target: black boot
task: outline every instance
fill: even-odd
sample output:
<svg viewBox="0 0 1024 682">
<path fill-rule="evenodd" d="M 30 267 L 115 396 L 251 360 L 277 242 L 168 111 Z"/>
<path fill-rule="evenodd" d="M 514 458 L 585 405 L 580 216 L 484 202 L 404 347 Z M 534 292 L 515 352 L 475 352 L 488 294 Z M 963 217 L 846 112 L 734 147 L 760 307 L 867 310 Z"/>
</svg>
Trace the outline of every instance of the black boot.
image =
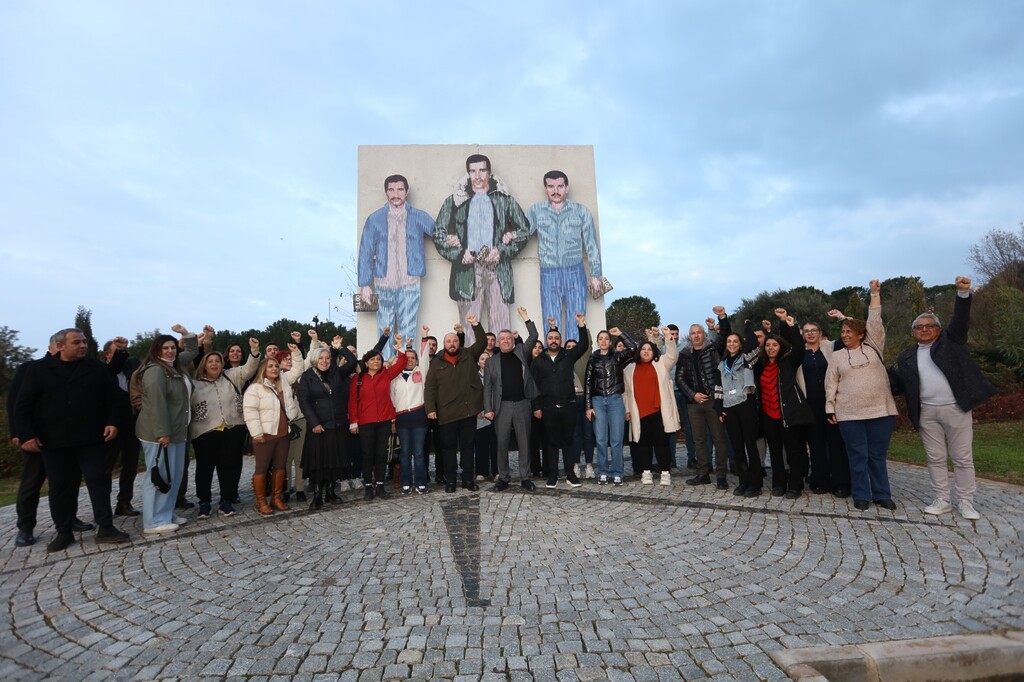
<svg viewBox="0 0 1024 682">
<path fill-rule="evenodd" d="M 310 509 L 320 509 L 323 505 L 323 501 L 322 492 L 323 488 L 322 484 L 316 483 L 313 486 L 313 499 L 310 505 Z"/>
<path fill-rule="evenodd" d="M 326 485 L 325 497 L 325 501 L 331 504 L 337 504 L 340 500 L 337 494 L 337 481 L 333 481 Z"/>
</svg>

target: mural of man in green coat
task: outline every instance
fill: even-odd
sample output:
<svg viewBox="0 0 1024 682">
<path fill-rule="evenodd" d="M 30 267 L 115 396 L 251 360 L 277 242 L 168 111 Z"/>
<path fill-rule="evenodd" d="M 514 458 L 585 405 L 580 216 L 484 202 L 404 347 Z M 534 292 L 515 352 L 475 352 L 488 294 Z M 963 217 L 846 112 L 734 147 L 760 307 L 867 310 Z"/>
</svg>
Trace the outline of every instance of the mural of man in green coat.
<svg viewBox="0 0 1024 682">
<path fill-rule="evenodd" d="M 482 320 L 486 300 L 486 328 L 495 332 L 511 328 L 510 306 L 514 301 L 514 286 L 511 259 L 520 253 L 529 238 L 529 224 L 522 209 L 502 180 L 492 175 L 490 160 L 482 154 L 473 154 L 466 159 L 467 176 L 459 180 L 454 193 L 445 200 L 436 219 L 433 240 L 441 256 L 452 263 L 449 284 L 449 296 L 457 303 L 460 319 L 466 331 L 466 346 L 474 342 L 472 327 L 467 320 L 471 315 Z"/>
</svg>

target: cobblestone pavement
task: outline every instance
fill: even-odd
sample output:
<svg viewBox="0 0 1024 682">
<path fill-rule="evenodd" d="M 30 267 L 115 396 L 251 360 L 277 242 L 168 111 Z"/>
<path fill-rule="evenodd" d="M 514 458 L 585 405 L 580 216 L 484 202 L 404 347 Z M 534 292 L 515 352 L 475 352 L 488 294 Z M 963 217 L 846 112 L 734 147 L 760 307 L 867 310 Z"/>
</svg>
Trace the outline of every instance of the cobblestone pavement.
<svg viewBox="0 0 1024 682">
<path fill-rule="evenodd" d="M 931 499 L 924 469 L 895 464 L 889 465 L 899 510 L 854 512 L 850 501 L 810 495 L 794 501 L 768 497 L 741 499 L 707 485 L 689 489 L 677 473 L 671 486 L 596 486 L 525 492 L 514 482 L 509 491 L 447 494 L 442 491 L 366 503 L 348 491 L 346 503 L 313 512 L 298 509 L 263 519 L 251 509 L 251 496 L 236 518 L 193 519 L 172 537 L 142 537 L 140 520 L 116 519 L 132 536 L 131 546 L 96 545 L 91 532 L 66 551 L 48 555 L 44 547 L 53 535 L 44 498 L 37 545 L 15 548 L 14 507 L 0 510 L 6 536 L 0 543 L 0 679 L 343 679 L 573 680 L 786 679 L 766 653 L 779 648 L 869 642 L 1024 627 L 1023 545 L 1024 497 L 1018 487 L 980 481 L 976 503 L 984 518 L 972 523 L 957 516 L 929 517 L 920 511 Z M 89 519 L 88 497 L 82 492 L 79 516 Z"/>
</svg>

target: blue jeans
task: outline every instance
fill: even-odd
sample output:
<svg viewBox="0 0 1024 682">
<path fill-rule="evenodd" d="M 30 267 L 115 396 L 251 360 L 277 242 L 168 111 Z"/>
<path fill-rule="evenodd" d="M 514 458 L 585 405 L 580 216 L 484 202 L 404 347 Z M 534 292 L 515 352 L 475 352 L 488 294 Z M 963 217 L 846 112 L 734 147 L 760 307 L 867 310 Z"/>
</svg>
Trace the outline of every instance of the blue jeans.
<svg viewBox="0 0 1024 682">
<path fill-rule="evenodd" d="M 625 408 L 622 394 L 613 394 L 608 396 L 592 396 L 591 404 L 595 412 L 593 424 L 596 443 L 595 457 L 594 459 L 598 475 L 624 476 L 623 451 L 623 441 L 625 426 Z M 611 468 L 607 463 L 609 445 L 611 449 Z"/>
<path fill-rule="evenodd" d="M 585 463 L 589 464 L 593 462 L 594 455 L 595 441 L 593 425 L 586 417 L 585 397 L 581 395 L 576 396 L 577 413 L 577 417 L 573 440 L 573 450 L 577 463 L 579 460 L 579 453 L 583 451 Z"/>
<path fill-rule="evenodd" d="M 838 423 L 847 451 L 850 469 L 851 492 L 854 500 L 874 501 L 892 499 L 887 470 L 886 455 L 893 429 L 894 416 L 887 416 L 872 419 L 843 421 Z"/>
<path fill-rule="evenodd" d="M 416 325 L 420 304 L 420 287 L 419 283 L 398 288 L 382 287 L 376 288 L 375 292 L 378 296 L 377 327 L 377 333 L 386 326 L 392 328 L 392 339 L 398 333 L 405 339 L 414 339 L 417 331 Z M 386 359 L 392 357 L 395 352 L 392 344 L 385 344 L 382 353 Z"/>
<path fill-rule="evenodd" d="M 167 461 L 170 467 L 171 477 L 171 488 L 166 494 L 159 492 L 152 483 L 150 472 L 160 451 L 160 444 L 151 442 L 141 441 L 145 460 L 146 470 L 142 477 L 142 516 L 144 529 L 172 523 L 174 516 L 174 509 L 183 475 L 186 449 L 186 442 L 172 443 L 167 446 Z M 160 471 L 166 476 L 166 466 L 161 458 Z"/>
<path fill-rule="evenodd" d="M 587 305 L 587 279 L 582 262 L 574 265 L 559 267 L 540 267 L 540 274 L 542 314 L 545 320 L 550 317 L 555 319 L 557 327 L 562 330 L 563 343 L 571 339 L 578 340 L 578 328 L 573 317 L 577 313 L 585 313 Z"/>
<path fill-rule="evenodd" d="M 428 430 L 426 426 L 417 428 L 398 428 L 397 432 L 401 445 L 400 457 L 401 483 L 403 487 L 412 486 L 427 486 L 426 460 L 423 455 L 426 436 Z"/>
</svg>

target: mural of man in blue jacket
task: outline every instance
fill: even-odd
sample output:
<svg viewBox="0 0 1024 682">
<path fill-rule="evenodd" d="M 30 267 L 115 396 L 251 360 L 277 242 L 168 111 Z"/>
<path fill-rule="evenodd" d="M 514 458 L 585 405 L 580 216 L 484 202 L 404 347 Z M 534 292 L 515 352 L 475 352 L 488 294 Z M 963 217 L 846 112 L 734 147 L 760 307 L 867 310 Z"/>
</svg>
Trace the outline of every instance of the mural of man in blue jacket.
<svg viewBox="0 0 1024 682">
<path fill-rule="evenodd" d="M 424 238 L 433 236 L 435 220 L 425 212 L 415 208 L 406 201 L 410 186 L 403 175 L 390 175 L 383 181 L 388 204 L 370 214 L 366 221 L 361 235 L 357 268 L 357 281 L 363 301 L 369 301 L 375 292 L 378 297 L 377 324 L 379 330 L 389 326 L 406 339 L 415 339 L 420 303 L 420 279 L 426 275 Z M 393 349 L 387 349 L 389 356 Z"/>
</svg>

